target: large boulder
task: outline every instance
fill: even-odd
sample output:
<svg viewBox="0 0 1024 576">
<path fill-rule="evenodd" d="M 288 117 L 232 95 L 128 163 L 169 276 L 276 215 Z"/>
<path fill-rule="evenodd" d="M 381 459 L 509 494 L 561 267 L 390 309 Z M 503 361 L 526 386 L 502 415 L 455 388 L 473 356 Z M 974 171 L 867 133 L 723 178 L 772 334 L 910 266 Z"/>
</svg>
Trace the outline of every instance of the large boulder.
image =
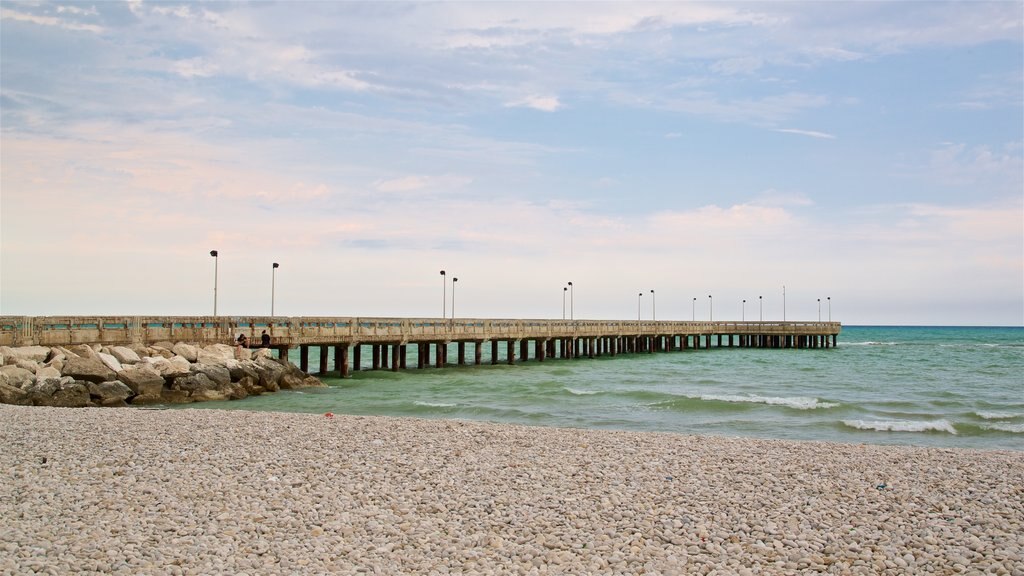
<svg viewBox="0 0 1024 576">
<path fill-rule="evenodd" d="M 31 405 L 32 402 L 28 392 L 0 381 L 0 403 L 4 404 L 25 405 Z"/>
<path fill-rule="evenodd" d="M 162 356 L 145 357 L 138 366 L 143 366 L 147 365 L 151 366 L 162 376 L 168 380 L 182 376 L 187 376 L 191 370 L 191 365 L 185 358 L 178 356 L 173 356 L 169 359 Z"/>
<path fill-rule="evenodd" d="M 198 353 L 198 349 L 196 346 L 185 343 L 179 342 L 172 347 L 172 351 L 177 355 L 186 358 L 189 362 L 193 363 L 197 362 Z"/>
<path fill-rule="evenodd" d="M 127 364 L 136 364 L 142 360 L 136 351 L 130 348 L 122 346 L 111 346 L 108 352 L 117 359 L 122 365 Z"/>
<path fill-rule="evenodd" d="M 78 356 L 68 358 L 65 364 L 62 372 L 64 376 L 70 376 L 78 380 L 82 380 L 99 383 L 116 379 L 116 373 L 102 362 L 97 355 L 90 358 Z"/>
<path fill-rule="evenodd" d="M 79 344 L 68 347 L 62 351 L 70 357 L 76 356 L 84 358 L 96 358 L 98 352 L 90 346 L 85 344 Z"/>
<path fill-rule="evenodd" d="M 19 366 L 11 365 L 0 366 L 0 380 L 11 386 L 22 389 L 26 388 L 26 386 L 34 382 L 37 378 L 35 373 Z"/>
<path fill-rule="evenodd" d="M 60 382 L 58 389 L 49 396 L 41 396 L 33 398 L 33 403 L 40 406 L 65 407 L 83 407 L 91 405 L 89 389 L 86 382 L 65 377 Z"/>
<path fill-rule="evenodd" d="M 117 358 L 110 354 L 99 352 L 98 357 L 100 361 L 116 373 L 122 371 L 123 367 L 120 362 Z"/>
<path fill-rule="evenodd" d="M 161 390 L 160 403 L 169 404 L 179 404 L 190 403 L 194 401 L 188 391 L 168 389 Z M 133 405 L 138 402 L 133 401 Z"/>
<path fill-rule="evenodd" d="M 50 348 L 42 346 L 32 346 L 14 347 L 0 346 L 0 355 L 4 359 L 3 363 L 8 364 L 15 364 L 20 361 L 29 361 L 37 363 L 45 362 L 50 352 Z"/>
<path fill-rule="evenodd" d="M 214 344 L 201 348 L 197 354 L 197 362 L 201 364 L 216 364 L 225 365 L 228 361 L 236 359 L 235 351 L 235 347 L 222 344 Z"/>
<path fill-rule="evenodd" d="M 281 380 L 287 371 L 284 365 L 274 360 L 265 358 L 261 358 L 255 362 L 259 376 L 259 385 L 268 391 L 279 391 Z"/>
<path fill-rule="evenodd" d="M 62 376 L 61 372 L 55 367 L 47 365 L 38 368 L 35 375 L 36 381 L 42 381 L 50 379 L 59 381 Z"/>
<path fill-rule="evenodd" d="M 192 374 L 200 373 L 204 375 L 221 387 L 226 387 L 232 382 L 231 374 L 228 368 L 222 365 L 193 364 L 191 368 Z"/>
<path fill-rule="evenodd" d="M 165 380 L 155 368 L 150 364 L 141 363 L 133 367 L 126 368 L 117 374 L 118 380 L 126 384 L 131 390 L 136 395 L 159 398 L 160 394 L 164 387 Z"/>
<path fill-rule="evenodd" d="M 126 406 L 126 400 L 133 395 L 133 391 L 126 385 L 119 381 L 109 381 L 101 383 L 88 383 L 88 390 L 93 402 L 102 406 Z"/>
</svg>

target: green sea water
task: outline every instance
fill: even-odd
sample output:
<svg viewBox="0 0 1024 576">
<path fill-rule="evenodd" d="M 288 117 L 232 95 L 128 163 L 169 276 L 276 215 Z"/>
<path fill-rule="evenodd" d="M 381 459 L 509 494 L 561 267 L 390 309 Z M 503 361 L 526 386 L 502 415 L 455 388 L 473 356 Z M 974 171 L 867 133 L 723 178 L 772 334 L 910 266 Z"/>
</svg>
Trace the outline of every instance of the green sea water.
<svg viewBox="0 0 1024 576">
<path fill-rule="evenodd" d="M 532 425 L 882 444 L 1024 450 L 1024 328 L 958 327 L 844 327 L 834 349 L 790 350 L 719 348 L 595 358 L 533 360 L 513 365 L 490 365 L 487 345 L 482 366 L 412 369 L 398 372 L 365 370 L 366 366 L 346 379 L 324 377 L 327 388 L 280 392 L 236 401 L 186 405 L 192 409 L 228 409 L 463 419 Z M 312 348 L 310 366 L 316 366 L 316 348 Z M 450 363 L 456 361 L 452 345 Z"/>
</svg>

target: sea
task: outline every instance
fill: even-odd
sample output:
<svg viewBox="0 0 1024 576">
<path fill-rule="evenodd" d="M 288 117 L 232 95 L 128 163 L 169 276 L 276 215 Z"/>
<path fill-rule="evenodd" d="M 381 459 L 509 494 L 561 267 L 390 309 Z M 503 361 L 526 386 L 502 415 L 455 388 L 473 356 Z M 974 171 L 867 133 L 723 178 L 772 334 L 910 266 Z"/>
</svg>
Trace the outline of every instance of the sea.
<svg viewBox="0 0 1024 576">
<path fill-rule="evenodd" d="M 728 347 L 571 359 L 553 359 L 489 365 L 490 346 L 484 345 L 484 365 L 400 370 L 355 370 L 350 378 L 322 377 L 328 387 L 279 392 L 240 400 L 186 405 L 188 409 L 226 409 L 472 420 L 535 426 L 661 432 L 703 435 L 1024 451 L 1024 327 L 930 327 L 844 326 L 834 349 L 759 349 Z M 310 366 L 317 366 L 315 346 L 310 351 Z M 407 365 L 417 365 L 412 351 Z M 448 362 L 455 364 L 454 345 Z"/>
</svg>

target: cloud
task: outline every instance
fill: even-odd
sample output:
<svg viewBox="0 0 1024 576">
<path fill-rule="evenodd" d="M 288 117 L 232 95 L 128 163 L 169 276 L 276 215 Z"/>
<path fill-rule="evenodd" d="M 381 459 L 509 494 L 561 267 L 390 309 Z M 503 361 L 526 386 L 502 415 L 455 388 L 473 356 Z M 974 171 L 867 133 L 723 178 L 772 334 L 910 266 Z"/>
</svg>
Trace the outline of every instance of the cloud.
<svg viewBox="0 0 1024 576">
<path fill-rule="evenodd" d="M 789 128 L 788 128 L 786 129 L 774 129 L 775 132 L 794 134 L 806 136 L 821 139 L 836 139 L 836 136 L 823 132 Z"/>
<path fill-rule="evenodd" d="M 556 96 L 542 96 L 532 95 L 507 103 L 506 106 L 511 107 L 525 107 L 547 112 L 553 112 L 563 107 Z"/>
<path fill-rule="evenodd" d="M 32 14 L 3 7 L 0 7 L 0 20 L 11 20 L 23 22 L 27 22 L 43 26 L 54 27 L 74 31 L 82 31 L 96 33 L 104 33 L 104 28 L 98 25 L 71 21 L 69 20 L 51 16 Z M 68 12 L 74 15 L 93 15 L 94 12 L 83 10 L 69 10 Z"/>
</svg>

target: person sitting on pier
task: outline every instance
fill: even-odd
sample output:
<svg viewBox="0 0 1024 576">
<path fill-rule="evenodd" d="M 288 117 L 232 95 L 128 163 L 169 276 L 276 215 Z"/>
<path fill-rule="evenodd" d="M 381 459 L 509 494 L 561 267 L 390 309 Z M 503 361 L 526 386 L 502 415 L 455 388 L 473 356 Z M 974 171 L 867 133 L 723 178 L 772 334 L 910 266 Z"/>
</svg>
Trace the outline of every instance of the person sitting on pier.
<svg viewBox="0 0 1024 576">
<path fill-rule="evenodd" d="M 248 348 L 248 342 L 247 338 L 243 332 L 237 337 L 237 343 L 239 348 Z"/>
<path fill-rule="evenodd" d="M 269 334 L 267 334 L 266 330 L 263 330 L 261 336 L 261 348 L 269 348 L 270 346 L 271 338 Z"/>
</svg>

